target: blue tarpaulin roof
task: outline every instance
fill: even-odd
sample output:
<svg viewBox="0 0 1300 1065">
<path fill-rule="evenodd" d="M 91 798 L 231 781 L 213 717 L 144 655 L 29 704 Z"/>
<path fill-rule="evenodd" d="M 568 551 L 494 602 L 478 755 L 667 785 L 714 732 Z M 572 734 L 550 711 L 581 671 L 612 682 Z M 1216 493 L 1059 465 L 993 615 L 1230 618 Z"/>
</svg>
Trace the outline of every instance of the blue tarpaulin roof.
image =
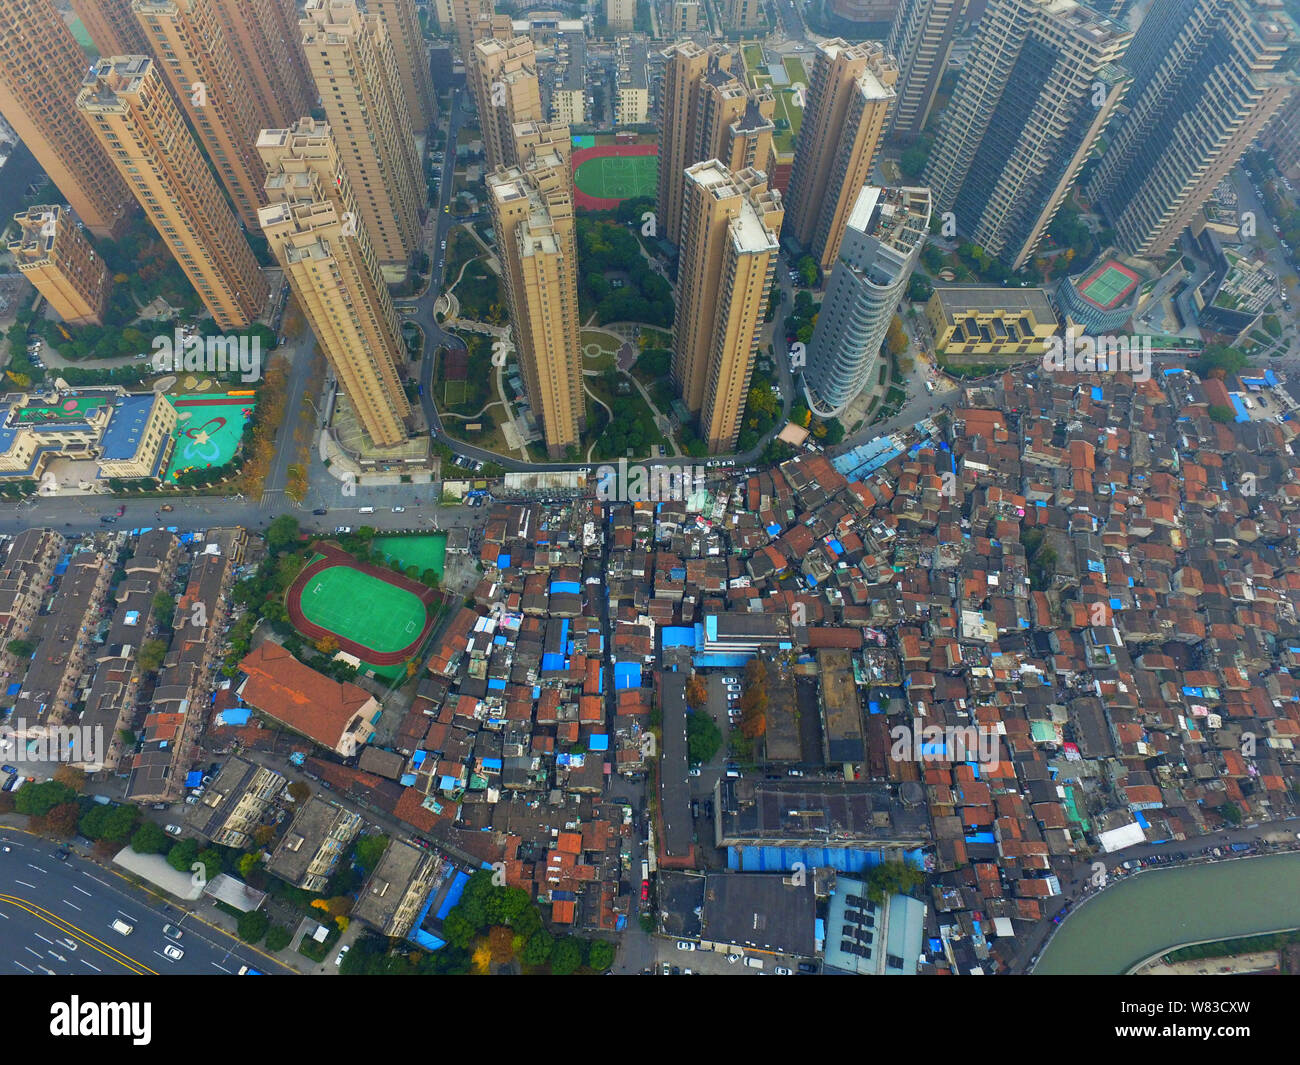
<svg viewBox="0 0 1300 1065">
<path fill-rule="evenodd" d="M 605 751 L 609 749 L 609 739 L 608 735 L 602 734 L 593 734 L 588 737 L 588 745 L 590 750 L 595 751 Z"/>
<path fill-rule="evenodd" d="M 219 715 L 219 724 L 226 726 L 243 726 L 248 723 L 250 716 L 250 709 L 242 707 L 225 709 Z"/>
<path fill-rule="evenodd" d="M 200 785 L 202 781 L 203 774 L 201 770 L 194 770 L 186 774 L 185 783 L 185 787 L 196 787 Z"/>
<path fill-rule="evenodd" d="M 615 687 L 616 691 L 632 688 L 640 688 L 642 681 L 641 663 L 631 662 L 617 662 L 614 667 Z"/>
<path fill-rule="evenodd" d="M 820 867 L 832 867 L 841 872 L 849 873 L 862 872 L 882 864 L 888 860 L 896 860 L 896 851 L 886 855 L 885 851 L 838 848 L 793 847 L 728 847 L 728 868 L 734 871 L 765 872 L 791 871 L 797 861 L 806 869 Z M 923 853 L 919 850 L 905 852 L 905 859 L 917 868 L 923 865 Z"/>
<path fill-rule="evenodd" d="M 664 648 L 696 645 L 696 634 L 693 626 L 668 626 L 661 629 L 662 643 Z"/>
<path fill-rule="evenodd" d="M 459 902 L 469 878 L 468 874 L 462 871 L 457 873 L 450 888 L 439 907 L 435 916 L 439 919 L 443 919 L 455 906 Z"/>
<path fill-rule="evenodd" d="M 503 570 L 509 568 L 511 561 L 511 556 L 508 554 L 502 553 L 498 555 L 497 562 L 497 567 Z"/>
</svg>

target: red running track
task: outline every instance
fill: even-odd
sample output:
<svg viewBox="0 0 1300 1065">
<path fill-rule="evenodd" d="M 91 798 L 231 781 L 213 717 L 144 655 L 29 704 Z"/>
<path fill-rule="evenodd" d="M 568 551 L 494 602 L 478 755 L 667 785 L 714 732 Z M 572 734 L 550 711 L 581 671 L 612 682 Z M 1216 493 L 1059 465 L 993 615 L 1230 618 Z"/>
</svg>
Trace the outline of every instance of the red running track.
<svg viewBox="0 0 1300 1065">
<path fill-rule="evenodd" d="M 342 650 L 361 659 L 364 663 L 375 666 L 398 665 L 412 657 L 431 630 L 434 620 L 431 608 L 439 597 L 434 590 L 387 569 L 360 562 L 333 543 L 317 542 L 311 546 L 312 552 L 325 556 L 305 567 L 286 591 L 286 609 L 291 622 L 300 633 L 314 642 L 326 637 L 333 638 Z M 301 610 L 301 595 L 307 583 L 318 573 L 334 566 L 346 566 L 411 592 L 417 596 L 426 607 L 426 621 L 416 638 L 405 648 L 396 652 L 382 653 L 309 621 Z"/>
<path fill-rule="evenodd" d="M 581 163 L 592 158 L 603 157 L 628 157 L 658 155 L 658 144 L 636 144 L 634 145 L 606 145 L 572 150 L 572 170 L 575 175 L 578 168 Z M 623 200 L 617 199 L 594 197 L 578 189 L 575 181 L 574 192 L 575 207 L 590 210 L 612 210 Z"/>
</svg>

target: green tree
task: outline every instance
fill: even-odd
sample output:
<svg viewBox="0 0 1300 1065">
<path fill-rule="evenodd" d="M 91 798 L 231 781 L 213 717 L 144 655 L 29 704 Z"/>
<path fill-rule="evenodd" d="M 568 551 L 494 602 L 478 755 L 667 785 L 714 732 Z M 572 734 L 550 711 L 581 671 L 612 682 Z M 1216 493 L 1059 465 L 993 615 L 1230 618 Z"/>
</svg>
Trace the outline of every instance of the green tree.
<svg viewBox="0 0 1300 1065">
<path fill-rule="evenodd" d="M 167 645 L 161 639 L 146 640 L 141 646 L 138 655 L 137 662 L 142 673 L 154 673 L 162 666 L 167 650 Z"/>
<path fill-rule="evenodd" d="M 22 659 L 30 658 L 34 654 L 36 647 L 34 642 L 24 639 L 16 639 L 9 642 L 6 646 L 8 652 Z"/>
<path fill-rule="evenodd" d="M 158 626 L 165 630 L 171 628 L 176 608 L 176 602 L 173 596 L 165 591 L 160 591 L 152 598 L 152 606 Z"/>
<path fill-rule="evenodd" d="M 1232 407 L 1218 404 L 1211 404 L 1208 409 L 1208 415 L 1212 421 L 1222 424 L 1230 424 L 1234 421 L 1236 416 L 1235 411 Z"/>
<path fill-rule="evenodd" d="M 868 896 L 873 902 L 883 903 L 887 896 L 895 894 L 906 894 L 925 882 L 925 872 L 904 862 L 884 862 L 872 869 L 867 878 Z"/>
<path fill-rule="evenodd" d="M 529 966 L 539 966 L 545 964 L 551 957 L 554 941 L 550 933 L 543 929 L 539 929 L 528 938 L 520 959 Z"/>
<path fill-rule="evenodd" d="M 204 875 L 206 880 L 210 881 L 222 872 L 222 858 L 219 852 L 212 848 L 206 848 L 197 855 L 197 859 L 204 867 Z"/>
<path fill-rule="evenodd" d="M 275 925 L 267 931 L 265 947 L 272 952 L 279 952 L 288 946 L 292 940 L 292 934 L 290 930 L 280 925 Z"/>
<path fill-rule="evenodd" d="M 688 757 L 692 763 L 703 764 L 709 762 L 717 752 L 722 742 L 722 736 L 711 715 L 703 712 L 688 712 L 687 720 Z"/>
<path fill-rule="evenodd" d="M 797 261 L 795 269 L 799 276 L 801 282 L 808 287 L 813 286 L 817 281 L 819 270 L 816 260 L 810 255 L 804 255 Z"/>
<path fill-rule="evenodd" d="M 278 553 L 296 544 L 300 533 L 299 526 L 296 518 L 290 514 L 282 514 L 273 520 L 267 529 L 266 538 L 268 548 L 274 553 Z"/>
<path fill-rule="evenodd" d="M 250 852 L 241 856 L 237 864 L 237 868 L 240 878 L 247 880 L 250 875 L 259 862 L 257 854 Z"/>
<path fill-rule="evenodd" d="M 150 821 L 144 821 L 131 837 L 130 847 L 137 852 L 144 854 L 163 854 L 167 852 L 171 844 L 170 838 L 161 827 Z"/>
<path fill-rule="evenodd" d="M 571 936 L 565 936 L 554 943 L 550 958 L 551 974 L 556 975 L 571 975 L 583 964 L 583 950 L 579 940 Z"/>
<path fill-rule="evenodd" d="M 44 816 L 56 805 L 76 801 L 76 794 L 72 789 L 56 781 L 51 780 L 37 784 L 28 784 L 14 796 L 16 812 L 29 815 Z"/>
<path fill-rule="evenodd" d="M 462 949 L 467 949 L 473 941 L 477 934 L 477 930 L 460 910 L 459 904 L 449 912 L 443 921 L 443 936 L 449 945 Z"/>
<path fill-rule="evenodd" d="M 363 835 L 357 839 L 354 852 L 355 859 L 366 871 L 371 872 L 375 869 L 390 843 L 389 837 L 382 835 Z"/>
<path fill-rule="evenodd" d="M 198 860 L 199 849 L 197 841 L 193 839 L 184 839 L 175 844 L 167 856 L 167 861 L 170 866 L 178 871 L 188 873 L 192 871 L 192 866 Z"/>
<path fill-rule="evenodd" d="M 615 947 L 605 940 L 592 940 L 588 952 L 588 967 L 597 971 L 605 971 L 612 967 L 615 956 Z"/>
<path fill-rule="evenodd" d="M 268 933 L 270 926 L 270 921 L 267 915 L 259 909 L 242 914 L 239 918 L 237 924 L 237 933 L 242 940 L 250 944 L 255 944 L 261 941 Z"/>
</svg>

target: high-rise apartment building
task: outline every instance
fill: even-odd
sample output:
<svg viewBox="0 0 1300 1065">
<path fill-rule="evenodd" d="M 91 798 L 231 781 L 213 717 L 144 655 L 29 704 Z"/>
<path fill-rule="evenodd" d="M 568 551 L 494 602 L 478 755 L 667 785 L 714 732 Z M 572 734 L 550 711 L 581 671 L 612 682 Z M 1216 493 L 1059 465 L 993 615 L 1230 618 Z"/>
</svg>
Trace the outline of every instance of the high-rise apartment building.
<svg viewBox="0 0 1300 1065">
<path fill-rule="evenodd" d="M 256 143 L 267 170 L 266 189 L 270 204 L 259 212 L 260 226 L 368 438 L 379 447 L 399 445 L 408 438 L 406 421 L 411 411 L 398 373 L 404 351 L 399 319 L 359 210 L 355 193 L 341 164 L 334 139 L 326 123 L 303 117 L 293 128 L 262 130 Z"/>
<path fill-rule="evenodd" d="M 808 350 L 803 384 L 810 411 L 822 418 L 836 417 L 873 381 L 877 358 L 927 235 L 931 208 L 929 190 L 915 187 L 887 188 L 868 186 L 860 190 L 849 215 L 838 258 L 828 280 L 826 294 Z"/>
<path fill-rule="evenodd" d="M 76 110 L 75 101 L 87 68 L 86 57 L 51 0 L 0 0 L 0 112 L 81 220 L 97 236 L 118 235 L 132 206 L 131 193 Z"/>
<path fill-rule="evenodd" d="M 534 46 L 529 38 L 521 36 L 507 41 L 490 38 L 479 40 L 472 47 L 472 65 L 469 74 L 474 86 L 474 99 L 479 102 L 480 123 L 488 172 L 500 166 L 515 165 L 513 129 L 517 123 L 545 120 L 537 73 Z"/>
<path fill-rule="evenodd" d="M 576 245 L 570 160 L 571 141 L 569 128 L 556 123 L 519 123 L 514 130 L 516 165 L 498 168 L 485 179 L 510 311 L 511 330 L 533 413 L 541 427 L 549 456 L 562 459 L 568 449 L 577 446 L 585 419 L 577 295 Z"/>
<path fill-rule="evenodd" d="M 384 25 L 376 15 L 362 15 L 355 0 L 306 0 L 303 22 L 303 49 L 329 125 L 335 133 L 343 168 L 356 195 L 362 220 L 381 264 L 407 265 L 418 246 L 425 189 L 411 124 L 392 49 Z"/>
<path fill-rule="evenodd" d="M 241 329 L 253 322 L 266 308 L 269 288 L 246 239 L 153 61 L 143 55 L 101 59 L 90 71 L 75 104 L 222 330 Z"/>
<path fill-rule="evenodd" d="M 663 106 L 658 184 L 661 234 L 674 244 L 681 242 L 682 203 L 686 168 L 713 158 L 733 172 L 752 167 L 765 173 L 770 180 L 775 162 L 773 145 L 775 100 L 768 90 L 749 91 L 739 76 L 732 73 L 733 54 L 721 44 L 704 49 L 689 40 L 669 47 L 663 53 L 667 60 L 662 91 Z"/>
<path fill-rule="evenodd" d="M 837 37 L 820 43 L 808 86 L 803 121 L 797 141 L 788 194 L 789 232 L 825 273 L 835 263 L 847 218 L 859 191 L 868 181 L 894 99 L 898 68 L 877 42 L 850 45 Z"/>
<path fill-rule="evenodd" d="M 686 34 L 695 32 L 700 28 L 702 20 L 701 4 L 700 0 L 673 0 L 671 11 L 672 19 L 672 33 L 677 34 Z"/>
<path fill-rule="evenodd" d="M 952 46 L 967 0 L 901 0 L 885 44 L 885 52 L 894 57 L 899 67 L 895 102 L 890 116 L 889 133 L 890 137 L 908 137 L 920 134 L 928 121 L 936 93 L 945 70 Z"/>
<path fill-rule="evenodd" d="M 132 11 L 133 0 L 70 0 L 73 12 L 81 21 L 87 33 L 101 56 L 144 54 L 147 50 L 146 40 Z"/>
<path fill-rule="evenodd" d="M 57 205 L 32 206 L 14 217 L 19 229 L 18 237 L 8 243 L 8 249 L 19 271 L 31 282 L 64 322 L 76 325 L 101 324 L 110 289 L 110 281 L 106 265 L 65 209 Z"/>
<path fill-rule="evenodd" d="M 1118 245 L 1129 253 L 1155 258 L 1164 255 L 1254 139 L 1296 92 L 1300 39 L 1295 23 L 1280 7 L 1243 0 L 1170 0 L 1154 6 L 1143 22 L 1127 54 L 1134 81 L 1126 97 L 1126 108 L 1087 187 L 1087 193 L 1111 221 Z"/>
<path fill-rule="evenodd" d="M 227 42 L 242 75 L 241 88 L 253 96 L 255 112 L 262 117 L 258 128 L 288 126 L 300 116 L 310 113 L 317 101 L 317 94 L 304 59 L 295 0 L 245 0 L 232 4 L 220 0 L 215 11 L 225 31 Z"/>
<path fill-rule="evenodd" d="M 436 117 L 436 104 L 428 56 L 415 7 L 414 0 L 369 0 L 368 10 L 379 17 L 387 29 L 392 45 L 412 125 L 417 133 L 423 133 Z"/>
<path fill-rule="evenodd" d="M 944 112 L 922 181 L 931 188 L 936 211 L 954 213 L 957 230 L 1017 270 L 1030 259 L 1127 88 L 1130 74 L 1120 65 L 1133 34 L 1126 28 L 1070 0 L 989 0 L 951 100 Z"/>
<path fill-rule="evenodd" d="M 221 0 L 134 0 L 133 9 L 149 43 L 148 52 L 190 120 L 191 125 L 246 228 L 256 229 L 258 208 L 262 205 L 264 171 L 253 147 L 256 134 L 268 118 L 255 110 L 256 97 L 247 90 L 247 74 L 239 65 L 218 15 Z"/>
<path fill-rule="evenodd" d="M 724 453 L 735 448 L 749 387 L 762 319 L 776 262 L 783 211 L 780 194 L 768 188 L 766 175 L 750 168 L 733 173 L 715 159 L 688 167 L 684 186 L 678 292 L 679 304 L 673 327 L 672 377 L 688 409 L 698 416 L 700 435 L 711 453 Z"/>
<path fill-rule="evenodd" d="M 636 0 L 604 0 L 605 16 L 608 29 L 619 32 L 630 32 L 634 29 L 636 8 Z"/>
<path fill-rule="evenodd" d="M 725 0 L 722 6 L 724 25 L 729 29 L 752 29 L 764 25 L 764 6 L 762 0 Z"/>
<path fill-rule="evenodd" d="M 475 40 L 474 28 L 482 18 L 491 21 L 494 14 L 493 0 L 450 0 L 452 17 L 457 37 L 460 55 L 467 71 L 472 60 L 472 47 Z"/>
</svg>

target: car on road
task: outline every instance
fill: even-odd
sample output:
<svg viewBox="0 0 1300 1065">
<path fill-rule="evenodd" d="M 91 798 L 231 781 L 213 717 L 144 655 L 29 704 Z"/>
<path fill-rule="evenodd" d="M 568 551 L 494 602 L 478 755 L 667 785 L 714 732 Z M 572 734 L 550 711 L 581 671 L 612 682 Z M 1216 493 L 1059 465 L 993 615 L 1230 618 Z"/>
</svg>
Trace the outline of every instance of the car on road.
<svg viewBox="0 0 1300 1065">
<path fill-rule="evenodd" d="M 727 962 L 730 964 L 735 964 L 740 961 L 742 956 L 738 954 L 727 954 Z"/>
<path fill-rule="evenodd" d="M 0 770 L 6 773 L 11 773 L 15 774 L 19 771 L 13 766 L 8 764 L 4 764 L 6 765 L 0 766 Z"/>
<path fill-rule="evenodd" d="M 125 512 L 125 505 L 119 505 L 116 509 L 115 514 L 119 517 L 124 516 Z"/>
<path fill-rule="evenodd" d="M 164 947 L 163 952 L 166 957 L 173 960 L 181 960 L 184 955 L 184 951 L 173 944 L 169 944 Z"/>
<path fill-rule="evenodd" d="M 176 836 L 180 836 L 183 831 L 181 827 L 175 824 L 167 824 L 165 827 L 165 831 L 169 834 Z"/>
<path fill-rule="evenodd" d="M 676 949 L 680 951 L 693 951 L 697 949 L 694 943 L 683 940 L 681 941 L 677 941 L 676 945 Z"/>
<path fill-rule="evenodd" d="M 171 512 L 174 510 L 174 506 L 170 503 L 166 503 L 161 505 L 160 510 L 164 512 Z"/>
<path fill-rule="evenodd" d="M 700 767 L 696 766 L 689 769 L 689 776 L 693 777 L 697 777 L 701 776 L 702 771 Z"/>
<path fill-rule="evenodd" d="M 133 926 L 118 918 L 116 918 L 111 922 L 110 926 L 114 931 L 121 935 L 130 935 L 133 931 Z"/>
<path fill-rule="evenodd" d="M 818 971 L 817 966 L 812 963 L 802 962 L 797 965 L 798 972 L 802 974 L 816 974 Z"/>
<path fill-rule="evenodd" d="M 404 513 L 406 508 L 403 506 L 394 506 L 392 509 L 392 513 Z"/>
<path fill-rule="evenodd" d="M 643 879 L 641 886 L 641 902 L 647 902 L 649 899 L 649 893 L 650 887 L 648 879 Z"/>
<path fill-rule="evenodd" d="M 102 515 L 99 519 L 102 524 L 112 524 L 116 523 L 118 519 L 114 516 L 108 515 Z"/>
<path fill-rule="evenodd" d="M 440 249 L 445 250 L 446 246 L 447 243 L 445 239 L 440 242 Z"/>
<path fill-rule="evenodd" d="M 777 975 L 793 975 L 792 970 L 787 967 L 781 966 L 776 966 L 773 971 Z"/>
<path fill-rule="evenodd" d="M 340 526 L 336 528 L 335 533 L 339 535 L 351 534 L 352 530 L 351 527 L 345 526 Z"/>
<path fill-rule="evenodd" d="M 335 960 L 335 966 L 342 966 L 343 961 L 350 949 L 350 945 L 345 945 L 340 951 Z"/>
<path fill-rule="evenodd" d="M 182 930 L 175 926 L 170 924 L 165 924 L 162 930 L 164 935 L 174 940 L 178 940 L 182 938 Z"/>
<path fill-rule="evenodd" d="M 316 508 L 312 511 L 313 515 L 320 516 L 326 515 L 329 509 L 321 507 L 322 508 Z"/>
</svg>

